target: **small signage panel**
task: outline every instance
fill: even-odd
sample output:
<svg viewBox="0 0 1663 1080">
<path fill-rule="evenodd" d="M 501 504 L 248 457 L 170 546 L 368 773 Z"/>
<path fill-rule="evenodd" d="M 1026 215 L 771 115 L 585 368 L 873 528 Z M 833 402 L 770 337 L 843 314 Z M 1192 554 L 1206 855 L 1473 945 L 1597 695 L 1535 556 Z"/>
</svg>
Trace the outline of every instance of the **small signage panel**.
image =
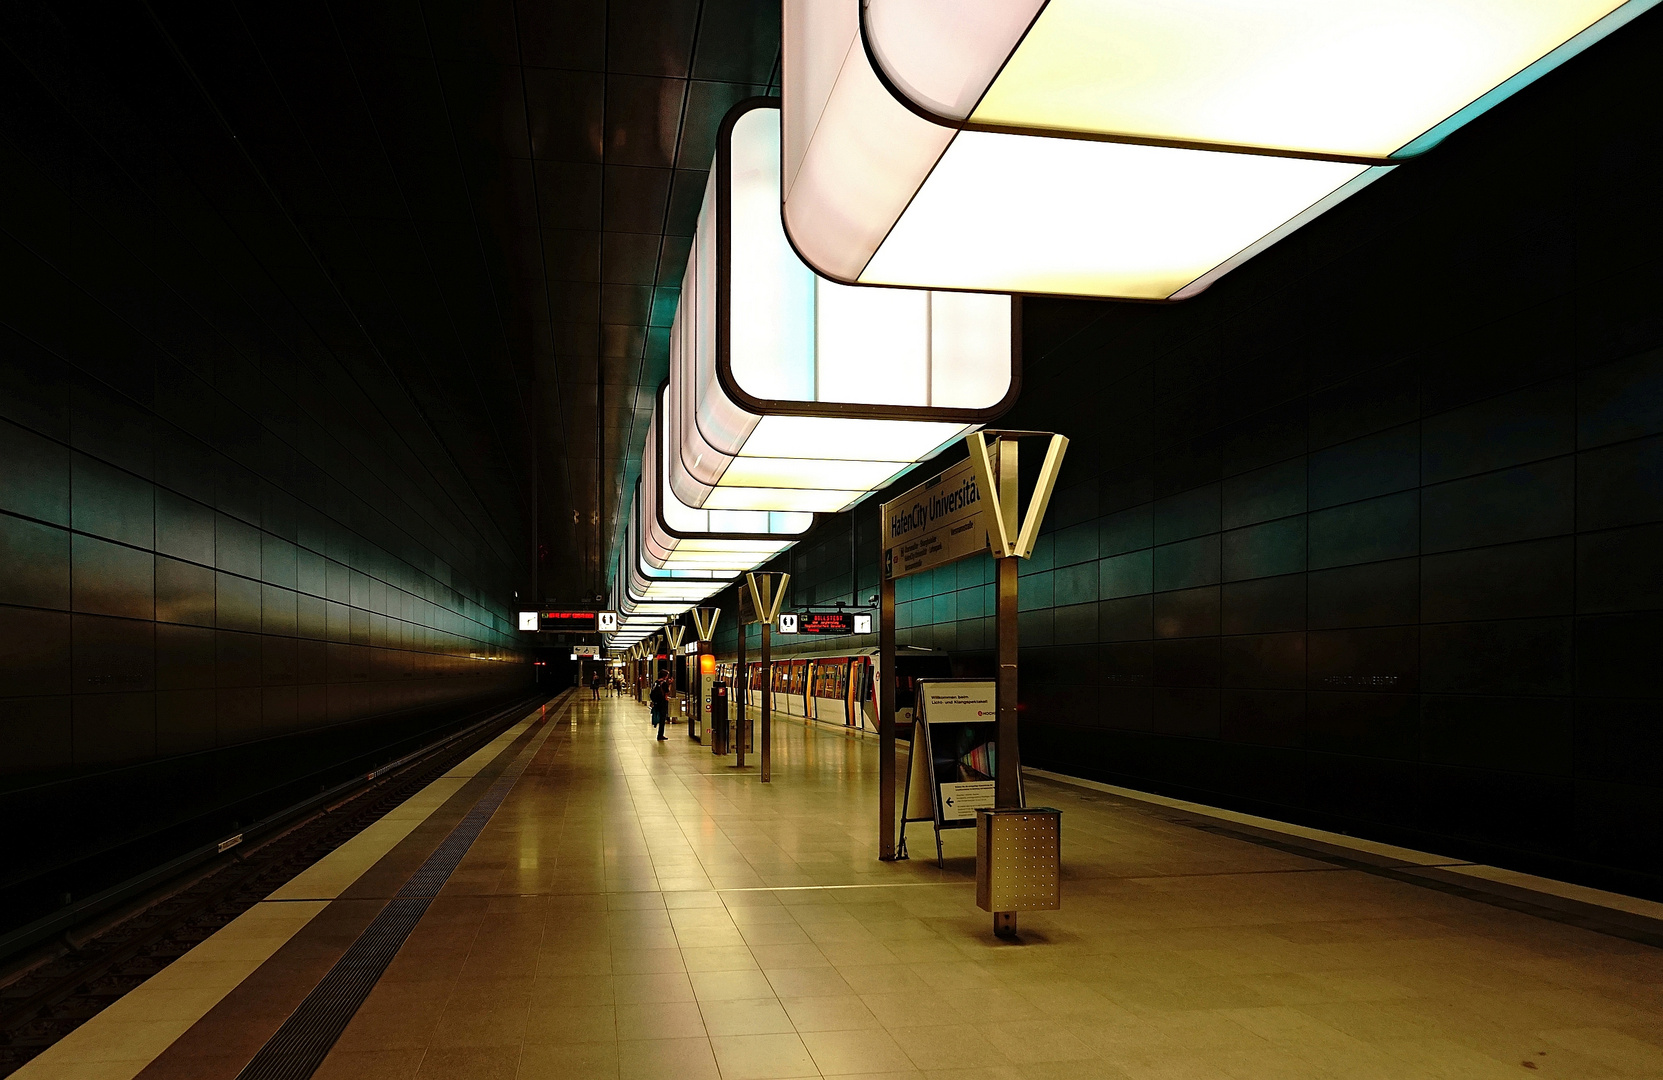
<svg viewBox="0 0 1663 1080">
<path fill-rule="evenodd" d="M 599 654 L 599 650 L 595 647 L 587 646 L 573 646 L 572 659 L 591 659 L 598 658 Z"/>
<path fill-rule="evenodd" d="M 537 631 L 539 627 L 539 613 L 535 611 L 520 611 L 518 615 L 518 629 L 522 631 Z"/>
<path fill-rule="evenodd" d="M 616 632 L 618 628 L 618 613 L 614 611 L 599 611 L 597 615 L 597 628 L 599 632 L 608 633 Z"/>
<path fill-rule="evenodd" d="M 883 573 L 886 579 L 900 578 L 988 550 L 987 527 L 973 463 L 967 459 L 882 506 Z"/>
<path fill-rule="evenodd" d="M 858 634 L 873 634 L 873 616 L 868 613 L 858 613 L 853 616 L 853 633 Z"/>
<path fill-rule="evenodd" d="M 778 615 L 778 632 L 782 634 L 797 634 L 799 630 L 799 617 L 797 613 L 788 613 Z"/>
</svg>

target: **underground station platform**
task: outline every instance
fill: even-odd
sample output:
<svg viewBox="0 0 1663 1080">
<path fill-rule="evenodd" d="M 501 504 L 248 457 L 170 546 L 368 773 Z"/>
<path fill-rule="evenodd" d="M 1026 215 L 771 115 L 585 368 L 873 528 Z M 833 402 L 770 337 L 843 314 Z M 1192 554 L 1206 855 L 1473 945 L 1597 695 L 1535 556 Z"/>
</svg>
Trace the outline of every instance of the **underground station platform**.
<svg viewBox="0 0 1663 1080">
<path fill-rule="evenodd" d="M 1029 802 L 1063 808 L 1065 907 L 1026 914 L 1016 938 L 995 937 L 977 904 L 972 834 L 947 833 L 944 859 L 874 860 L 864 823 L 876 801 L 878 741 L 779 717 L 773 725 L 773 781 L 691 739 L 679 723 L 659 742 L 640 702 L 566 691 L 13 1074 L 22 1080 L 245 1077 L 752 1080 L 793 1077 L 1091 1078 L 1630 1077 L 1663 1075 L 1663 905 L 1041 773 L 1026 776 Z"/>
</svg>

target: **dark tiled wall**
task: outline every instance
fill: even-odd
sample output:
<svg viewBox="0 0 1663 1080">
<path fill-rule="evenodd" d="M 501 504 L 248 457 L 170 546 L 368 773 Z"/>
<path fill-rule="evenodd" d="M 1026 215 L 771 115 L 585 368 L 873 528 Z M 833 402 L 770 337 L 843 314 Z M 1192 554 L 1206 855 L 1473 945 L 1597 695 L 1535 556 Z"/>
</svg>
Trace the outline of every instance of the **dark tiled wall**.
<svg viewBox="0 0 1663 1080">
<path fill-rule="evenodd" d="M 366 480 L 322 425 L 310 425 L 309 454 L 272 439 L 248 465 L 15 337 L 0 369 L 13 377 L 0 411 L 0 674 L 0 786 L 16 786 L 487 696 L 525 682 L 526 670 L 501 603 L 485 603 L 375 509 L 390 493 L 373 483 L 357 492 L 325 470 L 333 463 L 349 482 Z M 209 416 L 258 429 L 260 422 L 198 385 Z M 331 508 L 361 523 L 361 532 L 328 513 Z"/>
<path fill-rule="evenodd" d="M 1021 579 L 1023 752 L 1030 763 L 1640 891 L 1663 892 L 1663 360 L 1662 116 L 1650 84 L 1663 26 L 1654 12 L 1188 303 L 1164 306 L 1029 302 L 1026 389 L 1007 426 L 1059 430 L 1074 440 L 1042 538 Z M 899 583 L 900 641 L 952 650 L 965 670 L 985 670 L 993 612 L 988 559 L 974 559 Z M 847 518 L 788 558 L 809 602 L 850 598 Z M 876 566 L 876 543 L 860 545 L 859 566 Z"/>
<path fill-rule="evenodd" d="M 176 106 L 137 116 L 84 58 L 45 55 L 46 32 L 18 37 L 0 62 L 0 396 L 0 813 L 12 824 L 0 892 L 23 876 L 256 794 L 530 685 L 530 666 L 516 650 L 511 591 L 519 586 L 521 540 L 493 534 L 435 435 L 331 287 L 326 267 L 187 88 Z"/>
</svg>

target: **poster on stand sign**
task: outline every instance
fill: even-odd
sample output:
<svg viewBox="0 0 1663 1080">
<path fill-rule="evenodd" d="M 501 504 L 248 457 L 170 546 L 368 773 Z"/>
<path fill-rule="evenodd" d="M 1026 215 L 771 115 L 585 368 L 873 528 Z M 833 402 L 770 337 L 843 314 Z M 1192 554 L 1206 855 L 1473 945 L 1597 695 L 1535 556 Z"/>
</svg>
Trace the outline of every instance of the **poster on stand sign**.
<svg viewBox="0 0 1663 1080">
<path fill-rule="evenodd" d="M 917 683 L 914 733 L 909 752 L 908 777 L 903 804 L 901 845 L 904 853 L 906 822 L 929 820 L 935 825 L 939 864 L 943 861 L 941 830 L 976 826 L 976 810 L 994 808 L 998 761 L 996 685 L 995 680 L 927 679 Z"/>
</svg>

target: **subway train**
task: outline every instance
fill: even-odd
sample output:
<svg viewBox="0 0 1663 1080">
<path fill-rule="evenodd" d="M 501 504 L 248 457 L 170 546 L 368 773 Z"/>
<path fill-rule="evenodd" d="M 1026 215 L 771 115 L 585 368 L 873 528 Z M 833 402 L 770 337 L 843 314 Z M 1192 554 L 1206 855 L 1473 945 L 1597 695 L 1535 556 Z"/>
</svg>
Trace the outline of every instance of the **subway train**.
<svg viewBox="0 0 1663 1080">
<path fill-rule="evenodd" d="M 820 653 L 798 654 L 772 661 L 774 714 L 807 718 L 826 725 L 855 730 L 877 732 L 877 684 L 874 677 L 879 664 L 878 649 L 840 650 L 833 648 Z M 909 737 L 912 720 L 915 684 L 919 679 L 951 677 L 950 657 L 944 652 L 913 647 L 897 647 L 896 719 L 898 736 Z M 755 656 L 747 656 L 748 701 L 753 710 L 760 708 L 763 671 Z M 734 662 L 728 661 L 719 665 L 723 678 L 734 680 Z"/>
</svg>

